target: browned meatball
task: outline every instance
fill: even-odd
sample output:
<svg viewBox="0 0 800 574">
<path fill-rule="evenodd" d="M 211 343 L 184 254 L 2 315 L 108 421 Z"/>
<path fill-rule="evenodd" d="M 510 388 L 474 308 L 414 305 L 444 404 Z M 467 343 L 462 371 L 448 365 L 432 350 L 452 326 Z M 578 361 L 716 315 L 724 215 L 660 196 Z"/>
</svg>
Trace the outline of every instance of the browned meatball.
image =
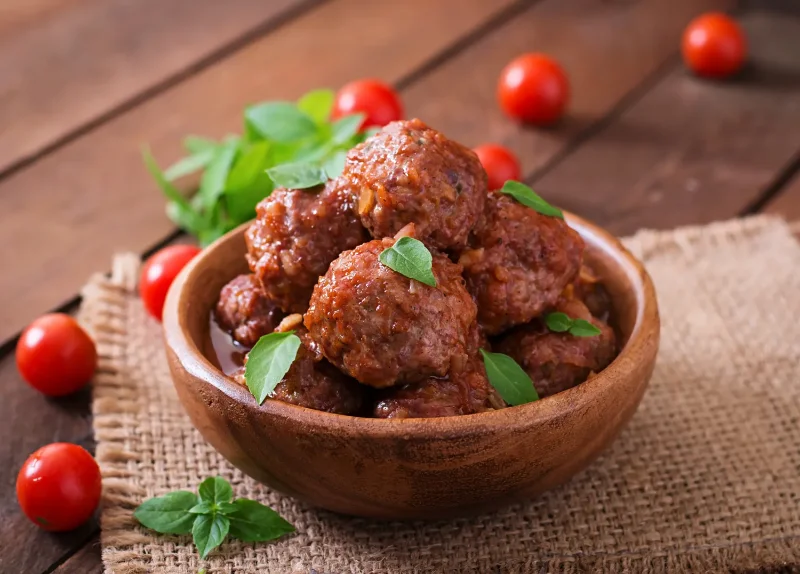
<svg viewBox="0 0 800 574">
<path fill-rule="evenodd" d="M 305 319 L 310 336 L 319 344 L 324 355 L 333 364 L 362 383 L 376 387 L 384 387 L 421 380 L 429 376 L 443 376 L 449 371 L 451 361 L 463 360 L 466 349 L 469 328 L 477 313 L 475 305 L 464 285 L 460 267 L 438 252 L 433 252 L 433 271 L 438 286 L 432 287 L 404 276 L 379 262 L 380 253 L 394 244 L 394 238 L 371 241 L 343 254 L 331 264 L 328 271 L 315 287 Z"/>
<path fill-rule="evenodd" d="M 592 315 L 605 322 L 609 320 L 612 308 L 611 299 L 609 293 L 594 272 L 585 263 L 581 268 L 578 276 L 573 284 L 573 290 L 574 296 L 584 302 Z"/>
<path fill-rule="evenodd" d="M 479 321 L 488 334 L 495 335 L 512 326 L 527 323 L 555 303 L 563 290 L 575 277 L 580 268 L 584 246 L 581 237 L 560 218 L 543 215 L 498 192 L 490 192 L 486 203 L 485 220 L 471 238 L 471 248 L 461 254 L 459 262 L 463 267 L 468 289 L 477 301 Z"/>
<path fill-rule="evenodd" d="M 286 312 L 305 312 L 314 284 L 341 251 L 352 248 L 366 240 L 367 234 L 355 213 L 347 195 L 330 182 L 323 187 L 301 190 L 279 188 L 257 205 L 257 220 L 251 225 L 246 234 L 248 250 L 247 258 L 250 268 L 261 283 L 268 297 Z"/>
<path fill-rule="evenodd" d="M 300 337 L 302 344 L 291 367 L 268 400 L 276 400 L 317 410 L 349 415 L 356 415 L 361 411 L 365 403 L 365 389 L 355 381 L 344 375 L 323 358 L 312 341 L 308 337 L 307 332 L 301 323 L 302 317 L 298 314 L 287 318 L 281 331 L 294 329 L 296 334 Z M 244 386 L 244 366 L 230 376 Z"/>
<path fill-rule="evenodd" d="M 222 288 L 215 312 L 216 319 L 221 328 L 229 332 L 234 339 L 246 347 L 253 347 L 260 337 L 273 331 L 284 315 L 278 307 L 266 297 L 259 282 L 254 275 L 239 275 Z"/>
<path fill-rule="evenodd" d="M 358 200 L 358 212 L 364 225 L 375 238 L 391 237 L 408 223 L 415 223 L 419 240 L 440 249 L 460 249 L 466 246 L 469 233 L 482 213 L 487 186 L 487 177 L 476 155 L 471 150 L 447 138 L 418 119 L 391 122 L 379 132 L 349 152 L 340 181 Z"/>
<path fill-rule="evenodd" d="M 531 378 L 540 397 L 548 396 L 570 388 L 586 380 L 592 372 L 597 372 L 609 365 L 616 353 L 616 344 L 614 332 L 606 323 L 593 317 L 584 303 L 577 299 L 561 300 L 554 310 L 565 313 L 572 318 L 581 318 L 589 321 L 601 330 L 601 334 L 591 337 L 576 337 L 567 333 L 551 333 L 544 324 L 539 320 L 512 330 L 503 336 L 495 345 L 497 351 L 508 355 L 515 359 Z"/>
<path fill-rule="evenodd" d="M 383 397 L 375 407 L 373 413 L 376 418 L 420 418 L 452 416 L 477 413 L 492 409 L 505 407 L 505 403 L 488 381 L 479 348 L 490 349 L 475 323 L 471 332 L 471 341 L 468 359 L 464 365 L 454 365 L 446 377 L 429 377 L 421 382 L 408 384 L 401 387 L 388 389 Z"/>
</svg>

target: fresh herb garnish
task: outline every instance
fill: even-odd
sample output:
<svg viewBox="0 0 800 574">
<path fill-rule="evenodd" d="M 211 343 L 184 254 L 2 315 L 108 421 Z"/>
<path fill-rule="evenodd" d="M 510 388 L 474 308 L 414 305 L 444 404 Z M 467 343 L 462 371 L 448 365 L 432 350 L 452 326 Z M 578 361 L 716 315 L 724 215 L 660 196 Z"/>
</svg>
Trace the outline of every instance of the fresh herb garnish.
<svg viewBox="0 0 800 574">
<path fill-rule="evenodd" d="M 551 216 L 563 219 L 564 217 L 561 210 L 551 205 L 526 185 L 518 181 L 508 180 L 500 190 L 500 192 L 511 196 L 520 203 L 544 215 Z"/>
<path fill-rule="evenodd" d="M 578 337 L 589 337 L 601 334 L 601 330 L 591 323 L 583 319 L 574 319 L 562 312 L 553 312 L 545 316 L 545 323 L 550 331 L 561 333 L 567 332 L 572 335 Z"/>
<path fill-rule="evenodd" d="M 435 277 L 432 271 L 432 255 L 421 241 L 407 236 L 397 240 L 393 246 L 382 251 L 379 256 L 379 261 L 393 270 L 405 276 L 433 287 L 437 286 Z"/>
<path fill-rule="evenodd" d="M 248 388 L 259 404 L 263 403 L 287 373 L 295 358 L 301 342 L 292 330 L 288 332 L 272 333 L 262 336 L 249 353 L 245 369 L 245 380 Z"/>
<path fill-rule="evenodd" d="M 297 103 L 282 101 L 263 102 L 249 107 L 244 111 L 244 134 L 225 137 L 221 142 L 189 135 L 183 142 L 188 154 L 163 172 L 147 150 L 143 151 L 145 165 L 167 199 L 167 215 L 182 229 L 195 236 L 205 245 L 232 229 L 254 217 L 257 203 L 269 195 L 276 186 L 303 188 L 313 187 L 339 175 L 342 171 L 346 152 L 372 134 L 371 130 L 359 132 L 363 114 L 345 116 L 334 121 L 330 119 L 334 98 L 333 90 L 313 90 L 300 98 Z M 173 181 L 200 171 L 204 170 L 197 191 L 191 198 L 176 188 Z"/>
<path fill-rule="evenodd" d="M 489 381 L 508 405 L 514 406 L 536 401 L 539 397 L 531 379 L 527 374 L 516 362 L 513 358 L 501 353 L 493 353 L 480 349 Z"/>
<path fill-rule="evenodd" d="M 307 163 L 292 163 L 288 164 L 283 164 L 267 170 L 267 174 L 277 186 L 284 187 L 291 189 L 305 189 L 317 186 L 327 181 L 328 177 L 326 172 L 322 167 Z"/>
<path fill-rule="evenodd" d="M 202 558 L 206 557 L 212 550 L 220 545 L 228 535 L 246 542 L 273 540 L 296 529 L 268 507 L 249 499 L 242 498 L 233 500 L 233 491 L 228 481 L 220 477 L 213 477 L 205 480 L 198 487 L 199 496 L 187 491 L 175 491 L 164 496 L 146 500 L 134 512 L 134 516 L 143 526 L 164 534 L 185 534 L 192 533 L 194 542 Z"/>
</svg>

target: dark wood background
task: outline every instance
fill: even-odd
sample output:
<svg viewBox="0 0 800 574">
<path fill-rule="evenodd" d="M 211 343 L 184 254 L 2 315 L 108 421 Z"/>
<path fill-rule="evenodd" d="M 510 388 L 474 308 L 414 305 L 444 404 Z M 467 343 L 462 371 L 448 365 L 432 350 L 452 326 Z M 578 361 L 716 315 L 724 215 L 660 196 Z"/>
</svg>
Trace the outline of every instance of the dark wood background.
<svg viewBox="0 0 800 574">
<path fill-rule="evenodd" d="M 52 441 L 71 441 L 93 448 L 88 390 L 66 400 L 48 401 L 26 386 L 17 375 L 13 352 L 18 333 L 30 320 L 51 309 L 73 309 L 79 289 L 92 272 L 107 269 L 112 254 L 126 249 L 145 254 L 179 237 L 165 216 L 163 199 L 141 164 L 139 148 L 148 143 L 162 165 L 180 157 L 180 138 L 190 133 L 219 137 L 238 129 L 243 106 L 266 98 L 295 98 L 312 87 L 338 87 L 350 79 L 376 75 L 399 88 L 409 117 L 417 116 L 468 146 L 490 141 L 506 144 L 520 156 L 527 181 L 552 202 L 598 222 L 621 235 L 644 227 L 667 228 L 763 212 L 800 218 L 800 2 L 789 0 L 735 2 L 731 0 L 412 0 L 393 2 L 352 0 L 2 0 L 0 24 L 0 318 L 0 572 L 95 574 L 102 572 L 96 522 L 69 534 L 50 535 L 30 524 L 17 507 L 14 486 L 19 467 L 33 450 Z M 567 119 L 554 129 L 523 129 L 502 116 L 495 102 L 496 78 L 505 63 L 524 51 L 545 51 L 561 61 L 570 77 L 574 94 Z M 739 17 L 749 37 L 750 61 L 742 76 L 726 83 L 704 82 L 686 73 L 677 54 L 682 30 L 695 14 L 714 9 L 731 11 Z"/>
</svg>

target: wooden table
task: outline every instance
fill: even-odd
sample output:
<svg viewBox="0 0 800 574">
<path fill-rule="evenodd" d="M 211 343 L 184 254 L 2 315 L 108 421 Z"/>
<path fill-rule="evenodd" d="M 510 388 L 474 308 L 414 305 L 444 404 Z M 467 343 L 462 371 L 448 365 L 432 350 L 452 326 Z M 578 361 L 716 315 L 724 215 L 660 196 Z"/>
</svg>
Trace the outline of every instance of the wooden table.
<svg viewBox="0 0 800 574">
<path fill-rule="evenodd" d="M 96 522 L 62 536 L 37 530 L 19 511 L 14 494 L 15 475 L 28 453 L 49 442 L 66 440 L 93 447 L 88 390 L 66 400 L 48 401 L 24 384 L 16 372 L 13 353 L 17 333 L 38 314 L 75 303 L 79 288 L 92 272 L 106 269 L 114 252 L 128 249 L 145 254 L 178 236 L 164 214 L 164 201 L 140 162 L 139 147 L 146 142 L 163 164 L 179 157 L 181 137 L 192 132 L 216 137 L 238 130 L 242 106 L 261 99 L 294 98 L 312 87 L 337 87 L 350 79 L 377 75 L 399 88 L 409 116 L 417 116 L 469 146 L 496 140 L 519 153 L 527 181 L 552 202 L 592 219 L 621 235 L 646 227 L 667 228 L 766 211 L 800 218 L 800 9 L 794 0 L 736 3 L 731 0 L 410 0 L 395 3 L 366 0 L 4 0 L 0 18 L 0 253 L 4 273 L 0 277 L 0 437 L 0 571 L 15 574 L 102 572 Z M 495 83 L 502 65 L 524 51 L 544 51 L 560 59 L 572 80 L 573 98 L 567 119 L 554 130 L 523 129 L 502 117 L 495 102 Z M 750 66 L 737 80 L 718 84 L 699 80 L 686 73 L 677 52 L 682 30 L 693 15 L 713 8 L 737 12 L 750 38 Z"/>
</svg>

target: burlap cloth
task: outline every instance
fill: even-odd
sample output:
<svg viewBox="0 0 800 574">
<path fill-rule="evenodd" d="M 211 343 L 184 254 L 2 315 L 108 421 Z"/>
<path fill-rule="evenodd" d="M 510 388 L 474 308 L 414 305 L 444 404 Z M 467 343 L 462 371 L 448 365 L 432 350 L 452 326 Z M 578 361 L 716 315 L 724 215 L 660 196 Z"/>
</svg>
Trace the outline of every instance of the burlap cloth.
<svg viewBox="0 0 800 574">
<path fill-rule="evenodd" d="M 170 381 L 158 324 L 146 317 L 135 293 L 138 260 L 130 255 L 115 258 L 111 278 L 96 276 L 86 288 L 82 316 L 97 336 L 102 365 L 95 382 L 93 407 L 98 459 L 103 470 L 102 551 L 106 572 L 124 574 L 155 572 L 196 574 L 201 567 L 209 572 L 344 573 L 576 572 L 605 570 L 615 572 L 722 572 L 800 564 L 800 246 L 782 220 L 761 217 L 663 233 L 641 232 L 625 242 L 645 262 L 657 286 L 663 321 L 662 347 L 651 385 L 631 424 L 602 458 L 567 484 L 528 503 L 475 518 L 435 523 L 384 523 L 347 518 L 307 508 L 254 482 L 224 461 L 196 432 L 183 412 Z M 254 498 L 273 507 L 297 527 L 296 534 L 273 543 L 246 544 L 230 540 L 203 562 L 187 537 L 155 535 L 136 526 L 131 512 L 143 499 L 177 489 L 194 489 L 201 480 L 217 473 L 232 481 L 236 495 Z"/>
</svg>

